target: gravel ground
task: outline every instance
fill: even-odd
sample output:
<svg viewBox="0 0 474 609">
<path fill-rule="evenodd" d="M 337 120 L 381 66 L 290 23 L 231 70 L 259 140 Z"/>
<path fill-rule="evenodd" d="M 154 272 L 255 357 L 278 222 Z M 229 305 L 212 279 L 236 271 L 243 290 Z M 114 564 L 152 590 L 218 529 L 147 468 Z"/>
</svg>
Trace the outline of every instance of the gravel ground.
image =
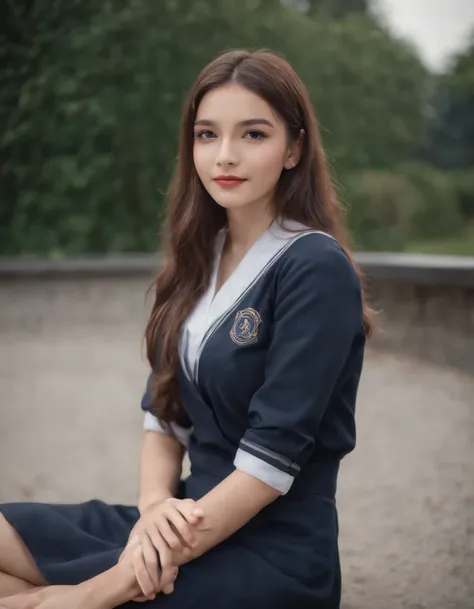
<svg viewBox="0 0 474 609">
<path fill-rule="evenodd" d="M 344 581 L 344 609 L 466 609 L 474 607 L 474 378 L 450 369 L 430 367 L 421 362 L 384 353 L 368 353 L 358 405 L 358 448 L 343 463 L 338 496 Z M 141 417 L 138 404 L 147 371 L 135 329 L 125 327 L 119 338 L 106 331 L 88 335 L 59 331 L 36 336 L 9 334 L 0 337 L 0 463 L 0 501 L 27 500 L 71 502 L 96 497 L 109 501 L 131 503 L 135 502 L 138 448 Z"/>
</svg>

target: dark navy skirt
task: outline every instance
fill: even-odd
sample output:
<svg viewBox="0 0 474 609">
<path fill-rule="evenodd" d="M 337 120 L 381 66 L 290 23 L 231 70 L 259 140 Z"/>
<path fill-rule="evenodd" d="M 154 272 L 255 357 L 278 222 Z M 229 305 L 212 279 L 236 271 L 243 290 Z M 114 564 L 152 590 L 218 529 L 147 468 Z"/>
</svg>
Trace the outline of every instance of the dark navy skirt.
<svg viewBox="0 0 474 609">
<path fill-rule="evenodd" d="M 139 517 L 138 509 L 134 507 L 107 504 L 97 499 L 79 504 L 12 503 L 0 505 L 0 512 L 18 533 L 29 550 L 48 584 L 76 584 L 91 578 L 115 566 L 127 541 L 131 530 Z M 310 589 L 276 569 L 263 558 L 231 537 L 197 559 L 181 566 L 172 595 L 159 594 L 155 600 L 140 604 L 130 602 L 121 606 L 129 609 L 143 607 L 162 609 L 207 609 L 214 606 L 220 609 L 259 609 L 264 608 L 289 609 L 294 605 L 300 609 L 335 608 L 339 607 L 338 590 L 333 601 L 318 599 Z"/>
</svg>

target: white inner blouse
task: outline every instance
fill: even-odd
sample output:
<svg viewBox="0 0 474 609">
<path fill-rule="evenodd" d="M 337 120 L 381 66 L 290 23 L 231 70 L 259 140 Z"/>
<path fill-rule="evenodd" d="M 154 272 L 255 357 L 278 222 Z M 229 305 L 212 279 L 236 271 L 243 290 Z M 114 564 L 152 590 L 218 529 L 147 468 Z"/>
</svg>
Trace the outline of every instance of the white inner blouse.
<svg viewBox="0 0 474 609">
<path fill-rule="evenodd" d="M 257 239 L 216 294 L 215 292 L 222 251 L 226 237 L 226 230 L 221 230 L 216 238 L 215 257 L 209 286 L 184 324 L 180 344 L 180 356 L 183 369 L 191 382 L 197 382 L 199 358 L 206 341 L 206 335 L 218 325 L 218 321 L 226 317 L 235 304 L 266 270 L 269 264 L 275 262 L 288 246 L 297 239 L 309 233 L 321 233 L 294 221 L 285 220 L 285 228 L 281 227 L 276 221 Z M 164 426 L 152 413 L 145 413 L 144 430 L 170 433 L 169 427 Z M 170 427 L 179 441 L 186 446 L 192 429 L 184 429 L 173 423 Z"/>
</svg>

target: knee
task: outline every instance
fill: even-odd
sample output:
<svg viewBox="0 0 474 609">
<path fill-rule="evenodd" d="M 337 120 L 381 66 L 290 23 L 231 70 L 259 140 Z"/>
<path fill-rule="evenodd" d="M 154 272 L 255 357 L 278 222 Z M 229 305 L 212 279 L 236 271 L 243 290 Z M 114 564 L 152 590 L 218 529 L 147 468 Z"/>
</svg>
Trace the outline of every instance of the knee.
<svg viewBox="0 0 474 609">
<path fill-rule="evenodd" d="M 0 511 L 0 571 L 29 583 L 34 586 L 44 586 L 46 583 L 33 557 L 21 537 Z"/>
</svg>

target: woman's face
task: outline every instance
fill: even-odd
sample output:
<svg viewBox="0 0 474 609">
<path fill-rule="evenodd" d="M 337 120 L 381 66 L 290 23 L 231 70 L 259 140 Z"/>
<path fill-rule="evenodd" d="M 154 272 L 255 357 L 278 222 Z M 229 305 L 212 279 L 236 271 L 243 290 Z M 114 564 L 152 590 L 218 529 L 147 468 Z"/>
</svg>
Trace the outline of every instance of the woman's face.
<svg viewBox="0 0 474 609">
<path fill-rule="evenodd" d="M 237 83 L 232 83 L 212 90 L 204 96 L 198 108 L 194 128 L 194 143 L 193 152 L 195 168 L 202 183 L 213 199 L 220 205 L 229 210 L 258 205 L 264 207 L 272 203 L 275 188 L 283 168 L 289 169 L 294 166 L 294 151 L 289 142 L 285 125 L 265 100 Z"/>
</svg>

